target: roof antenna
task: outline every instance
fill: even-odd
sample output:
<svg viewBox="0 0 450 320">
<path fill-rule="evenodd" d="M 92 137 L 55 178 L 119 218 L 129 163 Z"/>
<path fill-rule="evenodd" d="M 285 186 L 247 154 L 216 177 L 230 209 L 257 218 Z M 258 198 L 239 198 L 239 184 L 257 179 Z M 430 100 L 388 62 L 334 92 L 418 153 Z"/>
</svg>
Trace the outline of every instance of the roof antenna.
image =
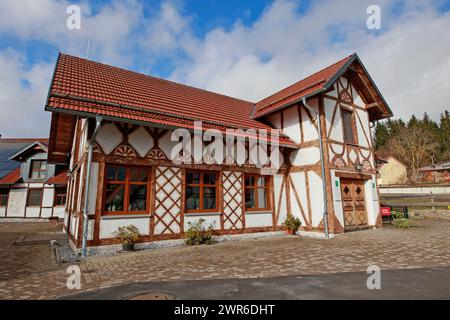
<svg viewBox="0 0 450 320">
<path fill-rule="evenodd" d="M 88 38 L 87 42 L 87 46 L 86 59 L 89 59 L 90 43 L 90 41 Z"/>
</svg>

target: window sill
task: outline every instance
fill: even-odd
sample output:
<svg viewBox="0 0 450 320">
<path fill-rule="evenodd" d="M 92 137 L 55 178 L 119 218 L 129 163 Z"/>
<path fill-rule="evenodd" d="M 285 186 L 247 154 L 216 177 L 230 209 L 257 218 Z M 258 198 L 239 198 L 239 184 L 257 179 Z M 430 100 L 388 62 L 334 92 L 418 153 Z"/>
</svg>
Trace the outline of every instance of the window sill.
<svg viewBox="0 0 450 320">
<path fill-rule="evenodd" d="M 185 216 L 193 217 L 200 216 L 219 216 L 222 214 L 219 212 L 194 212 L 196 213 L 192 212 L 192 213 L 187 212 L 186 211 Z"/>
<path fill-rule="evenodd" d="M 147 214 L 109 214 L 104 214 L 101 216 L 103 220 L 121 219 L 128 218 L 149 218 L 153 215 L 145 213 Z"/>
<path fill-rule="evenodd" d="M 259 210 L 257 211 L 247 211 L 244 213 L 249 214 L 272 214 L 273 212 L 269 210 Z"/>
</svg>

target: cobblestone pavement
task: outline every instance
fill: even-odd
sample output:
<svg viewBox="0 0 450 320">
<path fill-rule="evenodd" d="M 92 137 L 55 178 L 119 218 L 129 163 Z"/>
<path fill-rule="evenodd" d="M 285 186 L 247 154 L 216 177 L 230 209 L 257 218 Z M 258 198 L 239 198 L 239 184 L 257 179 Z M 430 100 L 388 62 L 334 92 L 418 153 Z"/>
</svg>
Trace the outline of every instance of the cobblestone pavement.
<svg viewBox="0 0 450 320">
<path fill-rule="evenodd" d="M 82 272 L 82 290 L 90 290 L 137 282 L 269 277 L 361 271 L 365 271 L 368 265 L 376 264 L 382 269 L 424 268 L 450 266 L 450 220 L 424 219 L 413 219 L 412 228 L 405 230 L 400 230 L 390 227 L 379 230 L 372 230 L 343 234 L 329 240 L 313 239 L 294 236 L 283 236 L 261 239 L 223 242 L 210 246 L 187 247 L 149 250 L 111 256 L 91 257 L 79 262 Z M 59 295 L 74 293 L 65 287 L 67 276 L 65 272 L 68 265 L 57 265 L 48 245 L 12 246 L 11 242 L 18 238 L 21 228 L 33 228 L 20 225 L 0 224 L 0 299 L 24 299 L 53 298 Z M 43 224 L 39 228 L 50 228 L 49 225 Z"/>
</svg>

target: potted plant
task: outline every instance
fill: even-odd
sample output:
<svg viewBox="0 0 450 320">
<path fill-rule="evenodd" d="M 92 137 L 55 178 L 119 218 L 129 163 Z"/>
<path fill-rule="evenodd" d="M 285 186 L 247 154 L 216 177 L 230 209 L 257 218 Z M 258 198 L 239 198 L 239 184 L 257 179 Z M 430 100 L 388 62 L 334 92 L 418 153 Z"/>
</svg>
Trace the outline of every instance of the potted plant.
<svg viewBox="0 0 450 320">
<path fill-rule="evenodd" d="M 125 251 L 133 251 L 134 249 L 134 245 L 140 238 L 140 234 L 138 228 L 133 225 L 128 225 L 130 226 L 123 227 L 119 227 L 118 230 L 113 233 L 115 236 L 119 238 L 122 242 L 122 250 Z"/>
<path fill-rule="evenodd" d="M 288 215 L 285 220 L 283 224 L 286 228 L 288 234 L 293 235 L 297 232 L 298 228 L 301 226 L 301 222 L 300 219 L 295 217 L 291 215 Z"/>
</svg>

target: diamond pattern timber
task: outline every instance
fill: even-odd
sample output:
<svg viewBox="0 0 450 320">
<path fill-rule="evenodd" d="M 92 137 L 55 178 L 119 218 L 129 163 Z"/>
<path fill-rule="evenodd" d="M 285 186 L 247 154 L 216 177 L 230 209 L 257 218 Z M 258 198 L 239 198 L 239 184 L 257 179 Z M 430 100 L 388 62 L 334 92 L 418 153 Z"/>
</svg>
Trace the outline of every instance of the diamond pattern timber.
<svg viewBox="0 0 450 320">
<path fill-rule="evenodd" d="M 155 216 L 155 221 L 154 234 L 173 234 L 181 232 L 181 211 L 182 185 L 181 170 L 180 168 L 166 167 L 157 167 L 156 170 L 155 185 L 156 191 Z"/>
<path fill-rule="evenodd" d="M 244 222 L 242 206 L 243 199 L 242 192 L 243 188 L 242 183 L 242 172 L 223 171 L 223 199 L 224 203 L 223 212 L 224 216 L 223 223 L 223 228 L 226 230 L 240 229 L 244 228 Z"/>
</svg>

